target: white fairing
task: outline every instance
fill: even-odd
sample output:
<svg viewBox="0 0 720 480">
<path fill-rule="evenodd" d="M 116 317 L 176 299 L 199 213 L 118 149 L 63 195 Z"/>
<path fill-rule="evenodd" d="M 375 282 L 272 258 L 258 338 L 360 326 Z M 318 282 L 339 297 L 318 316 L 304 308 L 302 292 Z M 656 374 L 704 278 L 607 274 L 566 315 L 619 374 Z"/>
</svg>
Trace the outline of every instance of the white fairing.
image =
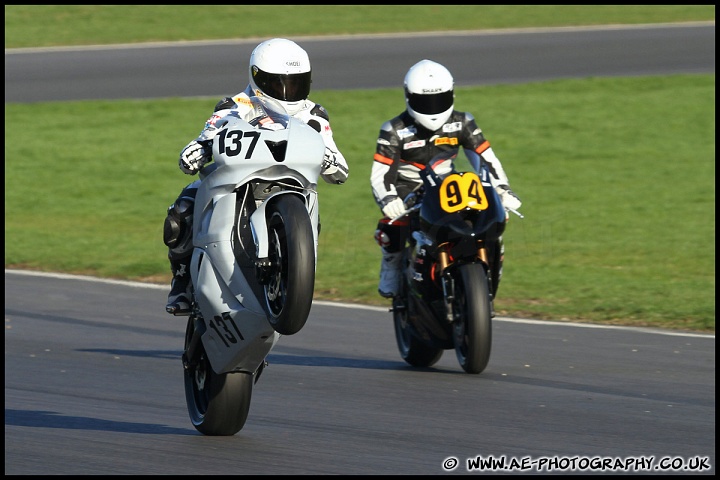
<svg viewBox="0 0 720 480">
<path fill-rule="evenodd" d="M 236 222 L 238 196 L 234 192 L 237 187 L 258 179 L 277 180 L 285 184 L 303 185 L 301 188 L 274 189 L 267 197 L 257 201 L 257 210 L 249 217 L 258 259 L 268 256 L 267 228 L 264 211 L 267 200 L 276 195 L 298 195 L 304 198 L 312 224 L 317 258 L 318 221 L 317 184 L 325 148 L 322 138 L 316 131 L 302 122 L 287 116 L 275 118 L 257 126 L 251 125 L 252 113 L 242 118 L 232 115 L 221 120 L 213 140 L 213 161 L 200 172 L 202 181 L 196 195 L 194 222 L 194 248 L 191 266 L 191 274 L 197 302 L 208 328 L 201 337 L 211 364 L 216 373 L 235 371 L 255 372 L 279 337 L 267 320 L 263 296 L 258 294 L 254 278 L 245 278 L 249 271 L 240 267 L 233 251 L 233 228 Z M 287 149 L 284 159 L 276 160 L 266 142 L 277 143 L 287 141 Z"/>
</svg>

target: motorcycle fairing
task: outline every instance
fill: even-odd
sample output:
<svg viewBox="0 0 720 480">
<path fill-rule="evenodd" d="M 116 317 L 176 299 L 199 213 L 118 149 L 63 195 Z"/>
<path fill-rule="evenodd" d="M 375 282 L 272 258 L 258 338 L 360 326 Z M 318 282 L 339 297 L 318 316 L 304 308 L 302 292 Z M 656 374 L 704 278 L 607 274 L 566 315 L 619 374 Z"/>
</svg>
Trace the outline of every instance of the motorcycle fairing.
<svg viewBox="0 0 720 480">
<path fill-rule="evenodd" d="M 279 337 L 268 321 L 263 289 L 257 287 L 257 280 L 248 269 L 240 266 L 233 250 L 233 229 L 238 227 L 237 204 L 243 185 L 276 184 L 288 183 L 296 186 L 290 191 L 281 190 L 261 200 L 267 202 L 272 195 L 291 194 L 303 195 L 311 217 L 317 250 L 318 210 L 316 184 L 325 147 L 321 136 L 303 122 L 290 118 L 276 130 L 256 128 L 242 118 L 236 117 L 224 121 L 213 143 L 213 162 L 205 166 L 200 173 L 202 181 L 197 191 L 194 220 L 194 249 L 191 264 L 191 274 L 198 306 L 207 327 L 201 338 L 211 364 L 216 373 L 240 372 L 255 373 Z M 255 248 L 248 256 L 255 259 L 267 257 L 267 227 L 263 202 L 250 215 L 249 221 Z M 277 146 L 287 141 L 286 155 L 280 155 Z M 223 143 L 226 147 L 221 151 L 218 143 Z"/>
<path fill-rule="evenodd" d="M 219 199 L 214 206 L 209 227 L 214 228 L 217 236 L 217 228 L 225 229 L 224 240 L 196 243 L 190 267 L 197 302 L 208 329 L 201 338 L 215 373 L 226 373 L 230 371 L 245 371 L 253 374 L 267 354 L 268 350 L 279 338 L 268 322 L 264 308 L 237 264 L 231 243 L 235 203 L 235 195 L 228 195 Z M 215 235 L 207 235 L 203 238 L 211 238 Z M 223 216 L 226 220 L 220 221 Z"/>
<path fill-rule="evenodd" d="M 478 191 L 470 195 L 464 189 L 480 187 L 475 182 L 479 177 L 470 171 L 464 176 L 454 170 L 448 175 L 439 176 L 431 167 L 421 171 L 425 191 L 419 216 L 420 226 L 437 244 L 447 242 L 456 242 L 466 237 L 480 239 L 493 226 L 499 223 L 504 224 L 506 216 L 500 198 L 488 179 L 487 167 L 483 164 L 483 168 L 480 173 L 482 193 Z M 449 197 L 454 198 L 456 207 L 448 209 Z M 453 187 L 451 194 L 439 189 Z M 459 181 L 445 183 L 446 179 L 459 179 Z M 438 194 L 427 194 L 436 190 Z"/>
</svg>

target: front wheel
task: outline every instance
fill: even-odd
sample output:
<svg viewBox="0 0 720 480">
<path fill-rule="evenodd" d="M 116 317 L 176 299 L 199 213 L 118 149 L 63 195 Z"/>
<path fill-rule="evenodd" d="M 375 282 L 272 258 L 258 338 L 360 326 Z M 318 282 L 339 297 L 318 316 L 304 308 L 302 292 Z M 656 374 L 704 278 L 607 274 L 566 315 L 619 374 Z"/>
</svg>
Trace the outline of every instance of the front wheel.
<svg viewBox="0 0 720 480">
<path fill-rule="evenodd" d="M 187 409 L 193 426 L 200 432 L 209 436 L 230 436 L 235 434 L 243 428 L 248 416 L 252 394 L 254 375 L 246 373 L 236 373 L 216 374 L 213 370 L 201 342 L 195 347 L 196 351 L 189 363 L 184 370 L 184 380 Z M 190 316 L 186 330 L 185 347 L 186 353 L 194 333 L 195 317 Z"/>
<path fill-rule="evenodd" d="M 453 302 L 453 314 L 454 318 L 453 333 L 453 341 L 458 361 L 465 372 L 474 374 L 481 373 L 486 367 L 489 361 L 492 341 L 491 316 L 491 307 L 487 274 L 482 264 L 468 264 L 460 267 L 455 280 L 455 298 Z"/>
<path fill-rule="evenodd" d="M 272 266 L 270 281 L 264 286 L 269 314 L 269 322 L 275 331 L 283 335 L 291 335 L 297 333 L 306 323 L 312 304 L 315 279 L 315 251 L 313 231 L 310 219 L 304 204 L 298 196 L 288 194 L 277 197 L 267 208 L 269 247 L 269 254 Z"/>
</svg>

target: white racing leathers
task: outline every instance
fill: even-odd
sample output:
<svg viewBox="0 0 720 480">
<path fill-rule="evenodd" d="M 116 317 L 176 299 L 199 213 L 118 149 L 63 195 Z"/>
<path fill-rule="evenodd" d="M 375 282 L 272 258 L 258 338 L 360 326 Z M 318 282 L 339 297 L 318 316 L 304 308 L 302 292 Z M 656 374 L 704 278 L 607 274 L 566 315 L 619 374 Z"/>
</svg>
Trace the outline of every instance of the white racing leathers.
<svg viewBox="0 0 720 480">
<path fill-rule="evenodd" d="M 175 202 L 169 207 L 164 228 L 164 242 L 169 248 L 168 256 L 173 274 L 172 286 L 168 298 L 167 311 L 176 315 L 187 313 L 189 309 L 190 287 L 190 279 L 187 273 L 192 252 L 192 238 L 193 206 L 200 180 L 197 180 L 184 188 Z M 320 175 L 325 182 L 332 184 L 342 184 L 348 179 L 348 164 L 335 143 L 327 112 L 322 106 L 309 100 L 303 100 L 300 110 L 293 116 L 320 133 L 325 146 L 325 152 Z M 196 148 L 201 144 L 203 150 L 194 154 L 198 160 L 194 169 L 183 168 L 183 149 L 179 162 L 181 170 L 188 174 L 195 174 L 199 168 L 211 159 L 212 138 L 218 133 L 216 122 L 233 112 L 242 117 L 251 109 L 250 96 L 255 96 L 249 85 L 245 91 L 231 97 L 227 97 L 218 102 L 212 115 L 207 121 L 199 136 L 185 148 Z"/>
<path fill-rule="evenodd" d="M 321 176 L 326 183 L 341 184 L 347 180 L 349 172 L 347 162 L 335 143 L 327 112 L 324 107 L 306 98 L 298 113 L 292 116 L 304 122 L 320 133 L 324 141 L 326 149 Z M 249 108 L 249 96 L 254 95 L 249 85 L 246 90 L 234 96 L 225 98 L 218 103 L 212 116 L 208 119 L 202 132 L 196 140 L 202 142 L 212 138 L 216 132 L 216 122 L 233 111 L 238 111 L 242 113 L 245 108 Z M 257 96 L 263 95 L 258 91 Z"/>
</svg>

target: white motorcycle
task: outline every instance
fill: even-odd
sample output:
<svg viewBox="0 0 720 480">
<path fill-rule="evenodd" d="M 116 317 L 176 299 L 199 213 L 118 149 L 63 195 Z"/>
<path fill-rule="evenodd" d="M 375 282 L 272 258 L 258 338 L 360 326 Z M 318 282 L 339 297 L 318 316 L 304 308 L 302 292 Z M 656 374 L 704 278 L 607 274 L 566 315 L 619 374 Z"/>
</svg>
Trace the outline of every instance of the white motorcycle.
<svg viewBox="0 0 720 480">
<path fill-rule="evenodd" d="M 213 161 L 200 171 L 201 183 L 195 200 L 191 273 L 194 295 L 192 310 L 187 323 L 183 360 L 187 409 L 192 422 L 198 431 L 206 435 L 233 435 L 243 428 L 248 415 L 253 388 L 266 364 L 266 357 L 281 336 L 295 334 L 305 325 L 311 308 L 314 289 L 319 223 L 317 185 L 325 148 L 321 135 L 304 123 L 289 116 L 281 106 L 269 98 L 252 97 L 250 112 L 244 115 L 232 114 L 217 122 L 218 131 L 213 140 Z"/>
</svg>

